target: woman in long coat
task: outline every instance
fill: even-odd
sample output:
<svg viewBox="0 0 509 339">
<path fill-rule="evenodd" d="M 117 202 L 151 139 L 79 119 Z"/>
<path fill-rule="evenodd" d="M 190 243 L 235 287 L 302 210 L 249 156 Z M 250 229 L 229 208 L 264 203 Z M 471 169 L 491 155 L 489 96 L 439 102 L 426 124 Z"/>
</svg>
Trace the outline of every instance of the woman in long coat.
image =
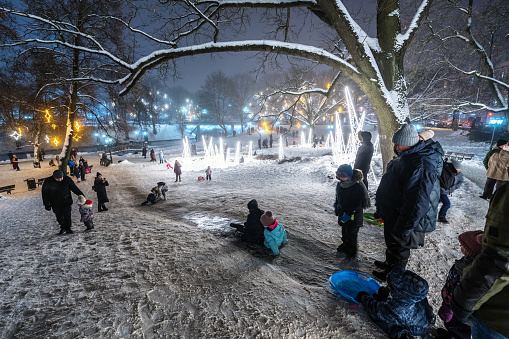
<svg viewBox="0 0 509 339">
<path fill-rule="evenodd" d="M 109 200 L 107 196 L 106 187 L 106 186 L 110 186 L 106 179 L 101 177 L 103 176 L 98 171 L 94 182 L 93 190 L 96 191 L 97 195 L 98 203 L 98 211 L 107 211 L 108 209 L 105 205 L 105 203 L 110 201 Z"/>
<path fill-rule="evenodd" d="M 179 181 L 180 183 L 181 179 L 181 173 L 182 173 L 181 169 L 181 165 L 178 160 L 175 160 L 174 168 L 174 172 L 176 176 L 176 178 L 175 182 Z"/>
</svg>

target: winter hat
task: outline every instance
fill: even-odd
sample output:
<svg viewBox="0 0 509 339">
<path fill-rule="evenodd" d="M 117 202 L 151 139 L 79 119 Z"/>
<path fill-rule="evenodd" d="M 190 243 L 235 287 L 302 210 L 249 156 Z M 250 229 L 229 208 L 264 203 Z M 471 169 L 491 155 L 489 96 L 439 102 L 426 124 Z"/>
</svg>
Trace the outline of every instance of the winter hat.
<svg viewBox="0 0 509 339">
<path fill-rule="evenodd" d="M 506 144 L 507 144 L 507 140 L 501 139 L 497 140 L 497 143 L 496 143 L 498 147 L 500 147 Z"/>
<path fill-rule="evenodd" d="M 258 205 L 257 200 L 253 199 L 252 200 L 248 202 L 247 206 L 249 210 L 251 210 L 258 209 Z"/>
<path fill-rule="evenodd" d="M 96 177 L 103 175 L 102 174 L 98 172 L 97 171 Z"/>
<path fill-rule="evenodd" d="M 267 211 L 261 216 L 260 220 L 264 226 L 269 226 L 273 224 L 274 224 L 275 220 L 274 221 L 273 215 L 271 211 Z"/>
<path fill-rule="evenodd" d="M 346 177 L 351 178 L 353 175 L 353 170 L 351 166 L 347 164 L 343 164 L 339 166 L 336 172 L 336 176 L 339 180 L 340 177 Z"/>
<path fill-rule="evenodd" d="M 424 130 L 419 132 L 418 131 L 418 135 L 425 141 L 429 139 L 433 138 L 434 134 L 434 131 L 430 130 Z"/>
<path fill-rule="evenodd" d="M 53 177 L 56 179 L 63 178 L 64 174 L 61 170 L 55 170 L 53 173 Z"/>
<path fill-rule="evenodd" d="M 464 247 L 465 255 L 472 260 L 481 252 L 482 248 L 482 241 L 483 231 L 479 230 L 474 231 L 468 231 L 461 234 L 458 237 L 460 244 Z"/>
<path fill-rule="evenodd" d="M 416 129 L 414 125 L 408 124 L 403 124 L 394 134 L 392 139 L 392 143 L 404 146 L 415 146 L 419 141 L 419 136 Z"/>
<path fill-rule="evenodd" d="M 77 204 L 82 205 L 86 203 L 86 199 L 85 196 L 81 195 L 79 195 L 77 200 Z"/>
</svg>

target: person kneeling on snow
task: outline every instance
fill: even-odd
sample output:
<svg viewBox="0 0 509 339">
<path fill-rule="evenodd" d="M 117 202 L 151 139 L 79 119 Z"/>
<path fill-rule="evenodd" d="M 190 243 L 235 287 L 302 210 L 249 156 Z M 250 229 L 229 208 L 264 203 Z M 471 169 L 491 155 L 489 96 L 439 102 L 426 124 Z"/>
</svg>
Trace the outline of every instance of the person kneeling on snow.
<svg viewBox="0 0 509 339">
<path fill-rule="evenodd" d="M 265 239 L 264 244 L 267 248 L 271 249 L 274 255 L 279 255 L 279 246 L 287 244 L 287 239 L 286 232 L 283 226 L 278 223 L 276 219 L 274 219 L 271 211 L 267 211 L 261 216 L 260 220 L 265 227 L 264 234 Z"/>
<path fill-rule="evenodd" d="M 369 318 L 374 322 L 391 338 L 404 338 L 409 335 L 414 336 L 419 336 L 423 335 L 430 325 L 434 324 L 436 318 L 433 313 L 433 309 L 429 304 L 427 299 L 428 285 L 427 281 L 418 275 L 401 267 L 396 266 L 389 273 L 387 277 L 387 287 L 381 287 L 371 298 L 367 292 L 359 292 L 355 299 L 362 304 Z"/>
</svg>

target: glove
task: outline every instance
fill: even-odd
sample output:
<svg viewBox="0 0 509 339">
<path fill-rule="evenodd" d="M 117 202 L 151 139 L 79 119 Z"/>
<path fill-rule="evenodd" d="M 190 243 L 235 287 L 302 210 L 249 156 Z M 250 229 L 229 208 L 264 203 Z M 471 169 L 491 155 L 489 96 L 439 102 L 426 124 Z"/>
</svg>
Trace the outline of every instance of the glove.
<svg viewBox="0 0 509 339">
<path fill-rule="evenodd" d="M 49 206 L 45 206 L 45 208 L 47 211 L 51 211 L 51 207 Z"/>
<path fill-rule="evenodd" d="M 341 222 L 344 223 L 345 223 L 351 220 L 351 216 L 346 214 L 347 213 L 343 213 L 342 217 L 341 218 Z"/>
<path fill-rule="evenodd" d="M 390 288 L 388 287 L 381 287 L 373 294 L 373 298 L 378 301 L 385 302 L 387 299 L 390 293 Z"/>
<path fill-rule="evenodd" d="M 359 303 L 363 302 L 362 301 L 362 297 L 365 296 L 369 297 L 369 294 L 367 292 L 363 291 L 362 291 L 360 292 L 359 292 L 355 298 L 355 300 Z"/>
</svg>

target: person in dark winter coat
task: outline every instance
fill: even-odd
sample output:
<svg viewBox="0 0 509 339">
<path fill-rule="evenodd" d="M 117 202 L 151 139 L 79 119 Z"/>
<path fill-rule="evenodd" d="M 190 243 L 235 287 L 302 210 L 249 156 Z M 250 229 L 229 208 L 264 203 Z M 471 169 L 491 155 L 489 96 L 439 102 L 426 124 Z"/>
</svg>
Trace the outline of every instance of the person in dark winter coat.
<svg viewBox="0 0 509 339">
<path fill-rule="evenodd" d="M 16 155 L 13 155 L 13 156 L 11 160 L 12 165 L 14 170 L 20 171 L 19 165 L 19 161 Z"/>
<path fill-rule="evenodd" d="M 263 210 L 259 209 L 257 200 L 253 199 L 254 200 L 249 201 L 247 205 L 249 212 L 246 222 L 244 224 L 230 223 L 230 226 L 236 228 L 238 232 L 237 235 L 244 241 L 255 244 L 261 245 L 265 242 L 264 231 L 265 229 L 260 219 L 264 212 Z"/>
<path fill-rule="evenodd" d="M 461 169 L 457 168 L 457 173 L 454 179 L 454 184 L 451 188 L 447 190 L 441 187 L 440 188 L 440 202 L 443 204 L 438 213 L 438 221 L 442 223 L 448 224 L 449 222 L 446 217 L 447 212 L 451 205 L 450 201 L 448 196 L 460 187 L 464 181 L 463 172 L 462 174 Z"/>
<path fill-rule="evenodd" d="M 483 161 L 485 167 L 487 171 L 489 167 L 489 161 L 492 155 L 495 154 L 500 153 L 501 150 L 503 145 L 507 144 L 507 140 L 502 139 L 498 139 L 500 140 L 497 140 L 496 144 L 486 155 Z M 497 180 L 489 177 L 487 177 L 486 180 L 484 188 L 483 193 L 480 197 L 484 199 L 491 199 L 495 185 Z"/>
<path fill-rule="evenodd" d="M 86 175 L 86 168 L 84 164 L 85 164 L 85 161 L 83 160 L 79 162 L 79 170 L 81 174 L 81 181 L 86 181 L 85 177 Z"/>
<path fill-rule="evenodd" d="M 486 218 L 486 223 L 482 239 L 482 251 L 474 260 L 472 264 L 464 269 L 462 280 L 454 290 L 450 305 L 455 317 L 465 324 L 472 324 L 472 339 L 497 338 L 509 338 L 509 309 L 508 305 L 509 295 L 509 222 L 509 185 L 505 185 L 496 190 L 490 202 L 490 206 Z"/>
<path fill-rule="evenodd" d="M 102 178 L 102 174 L 98 172 L 97 171 L 96 177 L 94 183 L 93 190 L 97 193 L 98 205 L 98 210 L 99 212 L 103 211 L 107 211 L 108 209 L 105 205 L 105 203 L 109 201 L 106 190 L 106 186 L 110 186 L 109 185 L 108 181 L 104 178 Z"/>
<path fill-rule="evenodd" d="M 145 144 L 142 149 L 142 155 L 145 159 L 146 158 L 147 152 L 147 148 Z"/>
<path fill-rule="evenodd" d="M 474 259 L 478 256 L 482 249 L 482 237 L 483 231 L 478 230 L 476 231 L 470 231 L 460 234 L 458 238 L 461 245 L 461 250 L 464 256 L 456 261 L 449 271 L 444 287 L 442 289 L 442 304 L 438 312 L 439 317 L 443 320 L 446 330 L 439 328 L 438 335 L 439 339 L 453 338 L 464 339 L 471 339 L 471 331 L 470 326 L 462 323 L 455 317 L 450 307 L 450 301 L 452 297 L 454 289 L 459 285 L 465 268 L 472 263 Z"/>
<path fill-rule="evenodd" d="M 156 162 L 156 157 L 154 149 L 152 148 L 150 151 L 150 156 L 151 160 L 149 161 L 153 162 Z"/>
<path fill-rule="evenodd" d="M 79 183 L 81 178 L 81 171 L 79 166 L 77 165 L 75 165 L 74 170 L 74 176 L 76 177 L 77 181 L 77 183 Z"/>
<path fill-rule="evenodd" d="M 346 253 L 348 259 L 356 256 L 357 250 L 357 237 L 359 229 L 363 223 L 363 208 L 370 206 L 368 193 L 362 181 L 363 176 L 361 171 L 357 169 L 353 171 L 350 165 L 344 164 L 339 166 L 336 172 L 336 177 L 339 181 L 336 187 L 336 197 L 334 205 L 335 209 L 335 214 L 338 218 L 338 223 L 342 230 L 342 244 L 338 246 L 337 251 Z"/>
<path fill-rule="evenodd" d="M 368 182 L 367 178 L 369 171 L 374 149 L 373 145 L 371 141 L 372 136 L 370 132 L 364 131 L 359 131 L 358 136 L 362 143 L 357 152 L 353 169 L 358 169 L 362 171 L 363 177 L 363 182 L 366 188 L 368 188 Z"/>
<path fill-rule="evenodd" d="M 433 314 L 433 310 L 427 299 L 428 287 L 427 281 L 418 275 L 401 267 L 394 267 L 387 277 L 387 287 L 381 287 L 371 298 L 367 292 L 361 292 L 357 295 L 356 300 L 361 303 L 369 318 L 383 330 L 391 338 L 407 338 L 408 335 L 415 336 L 422 336 L 429 327 L 434 324 L 436 318 Z"/>
<path fill-rule="evenodd" d="M 375 265 L 383 270 L 382 272 L 374 271 L 373 275 L 383 281 L 394 266 L 406 267 L 410 253 L 410 249 L 414 249 L 424 245 L 424 238 L 425 232 L 432 232 L 436 226 L 436 218 L 439 195 L 439 186 L 437 182 L 437 172 L 438 162 L 436 152 L 432 145 L 419 139 L 415 126 L 405 123 L 393 136 L 394 150 L 399 155 L 389 163 L 377 189 L 376 200 L 377 217 L 381 217 L 384 222 L 384 237 L 386 245 L 386 262 L 375 261 Z M 431 195 L 435 189 L 437 194 Z"/>
<path fill-rule="evenodd" d="M 181 165 L 179 161 L 177 160 L 175 160 L 174 167 L 174 172 L 176 176 L 176 178 L 175 182 L 179 181 L 180 183 L 181 179 L 181 173 L 182 175 Z"/>
<path fill-rule="evenodd" d="M 54 213 L 60 226 L 60 232 L 57 234 L 62 234 L 66 232 L 72 235 L 73 231 L 71 229 L 72 223 L 71 214 L 71 210 L 73 202 L 71 192 L 79 196 L 84 194 L 76 185 L 70 177 L 64 176 L 64 173 L 60 170 L 55 170 L 53 175 L 45 179 L 42 186 L 42 197 L 45 208 L 47 211 L 53 210 Z"/>
<path fill-rule="evenodd" d="M 274 255 L 279 255 L 279 247 L 287 243 L 287 237 L 286 232 L 283 225 L 279 224 L 277 220 L 273 216 L 272 211 L 267 211 L 261 216 L 260 220 L 264 227 L 265 227 L 264 234 L 265 239 L 264 243 L 265 247 L 271 249 Z"/>
</svg>

